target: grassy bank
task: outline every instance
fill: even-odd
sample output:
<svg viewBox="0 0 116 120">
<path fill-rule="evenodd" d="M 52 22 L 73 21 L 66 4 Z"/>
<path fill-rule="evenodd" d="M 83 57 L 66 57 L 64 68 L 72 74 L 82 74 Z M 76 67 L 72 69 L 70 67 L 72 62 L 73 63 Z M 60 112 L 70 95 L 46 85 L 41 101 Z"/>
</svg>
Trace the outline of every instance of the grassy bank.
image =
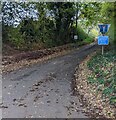
<svg viewBox="0 0 116 120">
<path fill-rule="evenodd" d="M 109 101 L 106 102 L 109 102 L 111 104 L 116 105 L 116 69 L 114 65 L 115 65 L 115 63 L 116 55 L 114 50 L 107 50 L 109 51 L 105 51 L 104 55 L 101 55 L 101 53 L 99 53 L 93 57 L 91 59 L 87 64 L 88 67 L 92 72 L 91 76 L 88 76 L 88 81 L 90 84 L 94 84 L 96 87 L 96 93 L 100 91 L 101 93 L 102 91 L 102 98 Z"/>
</svg>

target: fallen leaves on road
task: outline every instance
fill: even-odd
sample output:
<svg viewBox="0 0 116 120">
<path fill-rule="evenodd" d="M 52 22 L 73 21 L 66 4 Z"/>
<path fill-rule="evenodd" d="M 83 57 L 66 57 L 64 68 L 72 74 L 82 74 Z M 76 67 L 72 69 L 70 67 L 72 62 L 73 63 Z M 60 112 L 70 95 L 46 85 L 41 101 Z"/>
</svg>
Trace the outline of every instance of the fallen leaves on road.
<svg viewBox="0 0 116 120">
<path fill-rule="evenodd" d="M 7 105 L 3 105 L 3 103 L 0 103 L 0 109 L 4 108 L 5 109 L 9 107 Z"/>
<path fill-rule="evenodd" d="M 22 107 L 27 107 L 27 105 L 22 103 L 18 105 L 19 107 L 24 106 Z"/>
<path fill-rule="evenodd" d="M 26 103 L 21 103 L 25 100 L 22 98 L 18 99 L 14 98 L 13 101 L 14 102 L 13 105 L 16 105 L 20 107 L 27 107 Z"/>
</svg>

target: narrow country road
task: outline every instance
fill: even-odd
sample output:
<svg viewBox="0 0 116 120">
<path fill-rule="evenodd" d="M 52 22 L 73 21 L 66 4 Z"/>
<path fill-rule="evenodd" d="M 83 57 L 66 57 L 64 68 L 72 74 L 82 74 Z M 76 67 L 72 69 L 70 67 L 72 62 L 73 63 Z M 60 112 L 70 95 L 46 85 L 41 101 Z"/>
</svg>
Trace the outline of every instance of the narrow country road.
<svg viewBox="0 0 116 120">
<path fill-rule="evenodd" d="M 87 116 L 82 110 L 78 97 L 73 95 L 71 86 L 75 68 L 86 56 L 97 50 L 98 46 L 93 44 L 79 48 L 81 49 L 77 50 L 76 50 L 67 55 L 61 56 L 63 57 L 58 57 L 41 64 L 37 64 L 11 72 L 12 73 L 3 74 L 3 83 L 2 81 L 3 89 L 3 99 L 2 110 L 3 118 L 87 118 Z"/>
</svg>

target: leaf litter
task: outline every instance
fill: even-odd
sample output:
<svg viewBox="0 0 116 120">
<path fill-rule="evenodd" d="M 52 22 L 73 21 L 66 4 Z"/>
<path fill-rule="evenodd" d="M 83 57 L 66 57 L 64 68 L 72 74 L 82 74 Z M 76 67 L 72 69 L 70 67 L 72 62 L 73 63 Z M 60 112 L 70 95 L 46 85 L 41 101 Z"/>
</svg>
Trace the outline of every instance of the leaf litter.
<svg viewBox="0 0 116 120">
<path fill-rule="evenodd" d="M 75 89 L 74 89 L 77 95 L 79 95 L 79 99 L 82 104 L 83 108 L 83 110 L 82 111 L 95 118 L 111 118 L 115 119 L 116 117 L 116 112 L 115 114 L 116 108 L 111 106 L 108 101 L 107 99 L 102 99 L 102 93 L 101 91 L 97 92 L 96 93 L 96 88 L 101 87 L 99 86 L 94 86 L 93 84 L 89 84 L 87 78 L 88 80 L 88 75 L 91 75 L 92 71 L 88 69 L 87 64 L 87 63 L 91 58 L 92 56 L 96 54 L 96 52 L 94 53 L 90 56 L 89 56 L 78 66 L 77 67 L 75 70 L 75 75 L 74 73 L 75 79 Z"/>
</svg>

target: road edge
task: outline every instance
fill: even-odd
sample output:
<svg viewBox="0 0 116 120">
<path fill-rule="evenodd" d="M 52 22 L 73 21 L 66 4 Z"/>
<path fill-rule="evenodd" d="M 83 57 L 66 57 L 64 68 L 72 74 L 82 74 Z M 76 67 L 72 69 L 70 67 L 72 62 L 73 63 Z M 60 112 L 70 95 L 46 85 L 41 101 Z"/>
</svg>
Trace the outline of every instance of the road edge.
<svg viewBox="0 0 116 120">
<path fill-rule="evenodd" d="M 79 46 L 77 46 L 71 49 L 63 50 L 59 52 L 46 56 L 42 58 L 34 59 L 29 59 L 31 60 L 25 59 L 18 62 L 12 63 L 14 64 L 2 65 L 2 73 L 7 74 L 9 72 L 10 72 L 21 69 L 21 68 L 26 67 L 39 63 L 40 64 L 46 62 L 48 60 L 62 56 L 66 55 L 76 50 L 80 50 L 81 48 L 85 48 L 85 49 L 93 47 L 93 46 L 97 44 L 94 42 L 93 43 L 85 45 Z"/>
</svg>

